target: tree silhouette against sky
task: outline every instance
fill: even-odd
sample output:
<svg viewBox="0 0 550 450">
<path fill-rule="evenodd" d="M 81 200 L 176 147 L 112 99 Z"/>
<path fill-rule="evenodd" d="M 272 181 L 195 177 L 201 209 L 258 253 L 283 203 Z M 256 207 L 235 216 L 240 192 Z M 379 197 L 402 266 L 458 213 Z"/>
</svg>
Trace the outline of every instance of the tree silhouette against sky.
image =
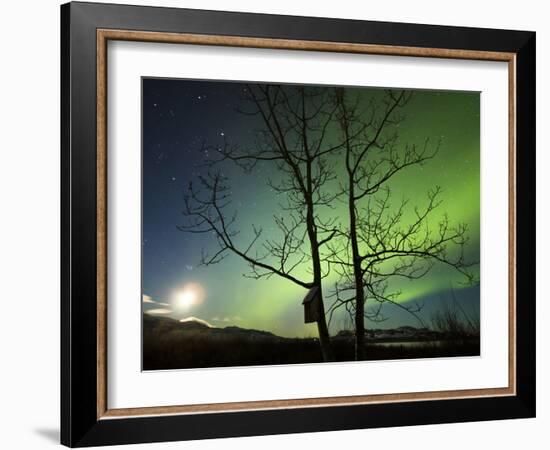
<svg viewBox="0 0 550 450">
<path fill-rule="evenodd" d="M 335 218 L 322 218 L 317 209 L 332 206 L 337 194 L 323 188 L 336 177 L 328 157 L 341 149 L 343 144 L 331 141 L 329 131 L 334 124 L 336 105 L 332 99 L 333 90 L 315 87 L 272 85 L 248 85 L 243 91 L 251 108 L 239 112 L 244 116 L 260 117 L 263 128 L 258 130 L 255 148 L 247 149 L 231 144 L 225 139 L 222 147 L 208 147 L 218 157 L 210 162 L 210 174 L 199 178 L 200 187 L 190 184 L 185 201 L 185 214 L 189 221 L 179 229 L 196 233 L 213 233 L 218 241 L 219 251 L 213 255 L 204 257 L 202 263 L 206 265 L 218 263 L 230 252 L 245 260 L 251 268 L 250 276 L 259 279 L 276 275 L 307 289 L 316 288 L 320 307 L 317 324 L 323 360 L 330 362 L 333 358 L 323 299 L 322 280 L 330 273 L 330 266 L 323 263 L 322 249 L 336 236 Z M 260 161 L 273 162 L 279 173 L 267 181 L 274 194 L 283 197 L 280 206 L 281 212 L 273 216 L 274 224 L 283 236 L 280 240 L 269 236 L 263 240 L 263 229 L 253 226 L 253 239 L 242 248 L 234 241 L 239 231 L 232 229 L 236 219 L 235 213 L 227 213 L 230 206 L 230 185 L 219 166 L 228 160 L 238 165 L 246 172 L 251 172 Z M 298 270 L 306 266 L 307 277 L 295 275 Z"/>
<path fill-rule="evenodd" d="M 392 204 L 391 183 L 394 176 L 412 166 L 424 164 L 436 156 L 441 143 L 431 144 L 427 137 L 421 146 L 400 142 L 398 130 L 404 117 L 400 112 L 411 99 L 412 91 L 384 90 L 369 99 L 359 95 L 349 96 L 346 88 L 249 84 L 243 90 L 249 108 L 239 111 L 245 121 L 247 116 L 262 125 L 256 130 L 256 142 L 250 149 L 224 139 L 223 146 L 203 146 L 212 156 L 206 163 L 209 172 L 189 183 L 185 198 L 185 223 L 178 228 L 184 232 L 213 234 L 219 247 L 214 254 L 203 254 L 202 265 L 219 264 L 230 252 L 249 264 L 250 271 L 247 276 L 257 279 L 278 276 L 306 289 L 317 288 L 320 301 L 320 317 L 317 324 L 323 361 L 334 360 L 327 322 L 338 309 L 343 308 L 353 317 L 355 332 L 355 359 L 360 360 L 365 358 L 365 318 L 375 322 L 384 320 L 383 304 L 394 304 L 421 320 L 418 315 L 421 305 L 407 305 L 399 302 L 400 291 L 392 289 L 391 281 L 396 278 L 417 279 L 426 275 L 437 263 L 449 265 L 471 280 L 468 268 L 477 263 L 466 259 L 464 251 L 468 241 L 466 224 L 452 225 L 448 217 L 434 218 L 434 213 L 441 205 L 441 187 L 435 186 L 428 192 L 425 200 L 414 206 L 405 199 Z M 236 228 L 238 212 L 232 205 L 231 184 L 236 182 L 223 173 L 224 164 L 235 164 L 249 174 L 260 163 L 273 165 L 273 177 L 266 180 L 274 195 L 281 199 L 278 210 L 273 215 L 273 223 L 278 232 L 265 236 L 264 230 L 250 222 L 252 238 L 243 243 Z M 322 282 L 331 272 L 333 268 L 339 277 L 332 295 L 323 293 Z M 337 201 L 347 204 L 347 215 L 343 218 L 329 212 Z M 414 211 L 412 219 L 404 217 L 407 207 Z M 333 296 L 332 304 L 325 309 L 324 300 Z M 365 305 L 369 300 L 374 302 L 374 307 L 366 310 Z"/>
<path fill-rule="evenodd" d="M 438 263 L 449 265 L 460 272 L 471 282 L 474 276 L 467 270 L 478 262 L 466 260 L 464 252 L 468 240 L 466 224 L 462 223 L 452 226 L 446 214 L 440 219 L 432 217 L 442 202 L 440 198 L 441 188 L 435 185 L 427 194 L 424 207 L 417 204 L 410 206 L 408 198 L 400 200 L 397 206 L 393 205 L 390 186 L 393 177 L 415 164 L 421 166 L 437 155 L 441 142 L 431 145 L 428 137 L 421 146 L 400 142 L 398 130 L 405 118 L 400 112 L 414 94 L 405 90 L 386 90 L 379 98 L 367 100 L 357 95 L 351 100 L 344 89 L 339 88 L 333 97 L 337 107 L 336 115 L 344 145 L 343 157 L 347 180 L 341 181 L 341 191 L 348 208 L 348 221 L 339 227 L 337 243 L 332 245 L 333 254 L 330 261 L 338 265 L 341 279 L 335 290 L 335 300 L 327 311 L 332 315 L 336 309 L 344 307 L 353 316 L 356 334 L 355 358 L 360 360 L 365 358 L 365 318 L 376 323 L 385 320 L 382 309 L 384 304 L 392 304 L 410 313 L 424 326 L 418 313 L 423 306 L 417 303 L 410 305 L 399 302 L 401 290 L 391 290 L 391 280 L 396 278 L 421 279 Z M 408 206 L 415 212 L 411 220 L 405 220 L 405 210 Z M 374 307 L 365 311 L 366 300 L 374 300 Z"/>
</svg>

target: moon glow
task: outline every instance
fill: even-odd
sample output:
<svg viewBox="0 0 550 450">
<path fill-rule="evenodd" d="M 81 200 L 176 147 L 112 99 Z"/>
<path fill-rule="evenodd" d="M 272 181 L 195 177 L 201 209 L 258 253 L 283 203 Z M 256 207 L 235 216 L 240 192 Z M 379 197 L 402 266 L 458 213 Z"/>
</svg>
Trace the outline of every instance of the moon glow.
<svg viewBox="0 0 550 450">
<path fill-rule="evenodd" d="M 204 299 L 204 289 L 200 284 L 196 283 L 188 283 L 180 290 L 176 292 L 174 296 L 174 300 L 175 306 L 181 309 L 187 310 L 201 303 Z"/>
</svg>

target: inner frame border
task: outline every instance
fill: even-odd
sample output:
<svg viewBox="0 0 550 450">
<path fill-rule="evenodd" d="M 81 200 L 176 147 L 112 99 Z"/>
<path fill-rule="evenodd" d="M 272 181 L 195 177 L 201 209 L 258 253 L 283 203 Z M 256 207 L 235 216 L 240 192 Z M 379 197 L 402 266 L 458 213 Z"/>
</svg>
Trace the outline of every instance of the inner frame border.
<svg viewBox="0 0 550 450">
<path fill-rule="evenodd" d="M 98 28 L 96 32 L 96 73 L 97 89 L 96 93 L 97 181 L 96 191 L 97 197 L 96 213 L 97 239 L 97 315 L 96 319 L 97 337 L 97 419 L 112 419 L 125 417 L 227 412 L 331 406 L 389 403 L 409 401 L 442 400 L 468 398 L 516 396 L 516 188 L 516 53 L 503 52 L 348 43 L 302 40 L 259 38 L 232 36 L 123 30 Z M 370 54 L 397 56 L 422 57 L 499 61 L 508 63 L 508 97 L 509 102 L 508 121 L 508 203 L 509 209 L 508 228 L 509 268 L 508 305 L 509 313 L 508 326 L 509 332 L 508 353 L 508 387 L 494 388 L 385 394 L 239 402 L 109 409 L 107 403 L 107 204 L 107 46 L 108 40 L 240 47 Z"/>
</svg>

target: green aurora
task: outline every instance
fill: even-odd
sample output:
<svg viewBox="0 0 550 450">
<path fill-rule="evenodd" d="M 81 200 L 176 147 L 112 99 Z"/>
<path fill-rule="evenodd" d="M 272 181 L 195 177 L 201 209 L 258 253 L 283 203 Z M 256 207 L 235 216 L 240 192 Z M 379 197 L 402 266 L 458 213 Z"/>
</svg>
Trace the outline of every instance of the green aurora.
<svg viewBox="0 0 550 450">
<path fill-rule="evenodd" d="M 143 91 L 143 178 L 143 293 L 166 305 L 172 318 L 198 317 L 216 326 L 236 325 L 240 327 L 267 330 L 282 336 L 317 336 L 316 324 L 304 324 L 302 300 L 306 293 L 305 289 L 277 276 L 259 280 L 247 278 L 248 265 L 238 257 L 230 254 L 219 264 L 206 267 L 198 266 L 202 252 L 215 253 L 217 244 L 211 236 L 183 233 L 175 228 L 183 221 L 181 214 L 183 193 L 189 181 L 202 171 L 200 142 L 219 143 L 221 136 L 234 143 L 251 146 L 254 127 L 234 109 L 238 104 L 239 83 L 174 80 L 144 80 Z M 395 175 L 389 184 L 395 204 L 403 198 L 410 199 L 402 223 L 412 221 L 415 205 L 421 208 L 427 204 L 427 192 L 436 185 L 442 188 L 441 203 L 428 223 L 435 227 L 446 212 L 451 224 L 466 223 L 470 240 L 465 251 L 469 258 L 479 261 L 480 219 L 480 93 L 463 92 L 415 91 L 410 102 L 401 110 L 405 118 L 399 127 L 399 143 L 422 145 L 428 137 L 433 145 L 441 139 L 441 146 L 437 155 L 422 166 L 414 165 Z M 251 239 L 252 226 L 261 227 L 270 239 L 277 236 L 272 214 L 279 214 L 281 200 L 266 183 L 267 176 L 276 177 L 273 166 L 263 162 L 249 175 L 234 167 L 224 168 L 231 183 L 232 204 L 228 211 L 237 211 L 236 229 L 240 230 L 238 241 L 244 248 Z M 423 315 L 429 324 L 430 314 L 448 300 L 451 285 L 458 299 L 479 316 L 479 287 L 464 287 L 463 276 L 447 266 L 437 265 L 419 280 L 394 282 L 391 288 L 402 290 L 399 302 L 424 301 Z M 186 310 L 173 305 L 174 294 L 188 283 L 199 283 L 204 290 L 204 301 Z M 418 325 L 412 317 L 388 305 L 385 314 L 389 319 L 381 324 L 366 323 L 366 327 L 389 328 L 404 325 Z M 336 200 L 331 209 L 319 210 L 319 215 L 328 214 L 346 224 L 347 204 Z M 338 278 L 334 272 L 322 282 L 324 293 L 331 293 Z M 331 333 L 347 327 L 343 311 L 332 322 Z M 366 97 L 380 96 L 380 89 L 352 88 Z M 292 273 L 304 279 L 312 278 L 304 267 Z M 338 178 L 344 180 L 343 164 L 334 163 Z M 143 304 L 150 309 L 159 305 Z"/>
</svg>

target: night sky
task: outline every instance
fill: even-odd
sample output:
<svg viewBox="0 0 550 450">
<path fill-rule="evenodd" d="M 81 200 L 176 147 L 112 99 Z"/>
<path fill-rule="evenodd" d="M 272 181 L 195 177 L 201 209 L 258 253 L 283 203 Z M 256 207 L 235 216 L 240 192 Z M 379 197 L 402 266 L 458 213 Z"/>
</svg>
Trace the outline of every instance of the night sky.
<svg viewBox="0 0 550 450">
<path fill-rule="evenodd" d="M 184 222 L 184 193 L 190 181 L 206 171 L 204 160 L 210 156 L 201 145 L 221 146 L 224 140 L 242 146 L 254 146 L 255 131 L 263 125 L 257 117 L 244 116 L 235 110 L 242 107 L 244 84 L 227 82 L 161 79 L 143 79 L 143 188 L 142 285 L 145 311 L 178 319 L 196 317 L 215 326 L 235 325 L 240 327 L 268 330 L 283 336 L 317 336 L 316 324 L 303 324 L 302 300 L 306 292 L 303 288 L 275 276 L 269 279 L 255 280 L 244 277 L 249 271 L 247 264 L 231 254 L 219 264 L 207 267 L 199 266 L 202 251 L 215 252 L 218 246 L 212 236 L 185 233 L 176 228 Z M 404 218 L 412 217 L 412 206 L 426 204 L 426 192 L 436 184 L 443 188 L 442 203 L 434 217 L 439 219 L 446 211 L 452 223 L 464 222 L 468 224 L 470 241 L 466 250 L 469 257 L 479 260 L 480 176 L 479 93 L 416 91 L 402 112 L 407 117 L 399 127 L 400 142 L 422 144 L 426 138 L 443 140 L 438 155 L 421 167 L 410 167 L 394 177 L 390 185 L 395 198 L 409 197 L 411 206 Z M 266 232 L 273 230 L 273 213 L 279 213 L 281 200 L 266 184 L 267 176 L 274 176 L 274 166 L 267 162 L 260 164 L 248 175 L 230 162 L 222 169 L 231 181 L 232 201 L 230 211 L 238 211 L 237 224 L 244 242 L 254 226 L 262 226 Z M 416 281 L 401 281 L 397 288 L 403 290 L 399 302 L 421 301 L 425 305 L 421 314 L 428 323 L 432 313 L 451 299 L 450 289 L 468 312 L 479 317 L 479 286 L 462 286 L 463 277 L 448 267 L 436 266 L 428 275 Z M 389 319 L 381 324 L 366 323 L 366 327 L 389 328 L 404 325 L 419 326 L 415 318 L 395 307 L 387 306 L 385 314 Z M 332 321 L 331 334 L 347 326 L 343 314 Z M 331 213 L 345 218 L 346 204 L 337 201 Z M 366 96 L 381 94 L 379 89 L 349 88 Z M 338 278 L 332 276 L 324 280 L 324 293 L 330 292 Z M 192 301 L 182 302 L 182 293 L 190 290 L 194 293 Z"/>
</svg>

